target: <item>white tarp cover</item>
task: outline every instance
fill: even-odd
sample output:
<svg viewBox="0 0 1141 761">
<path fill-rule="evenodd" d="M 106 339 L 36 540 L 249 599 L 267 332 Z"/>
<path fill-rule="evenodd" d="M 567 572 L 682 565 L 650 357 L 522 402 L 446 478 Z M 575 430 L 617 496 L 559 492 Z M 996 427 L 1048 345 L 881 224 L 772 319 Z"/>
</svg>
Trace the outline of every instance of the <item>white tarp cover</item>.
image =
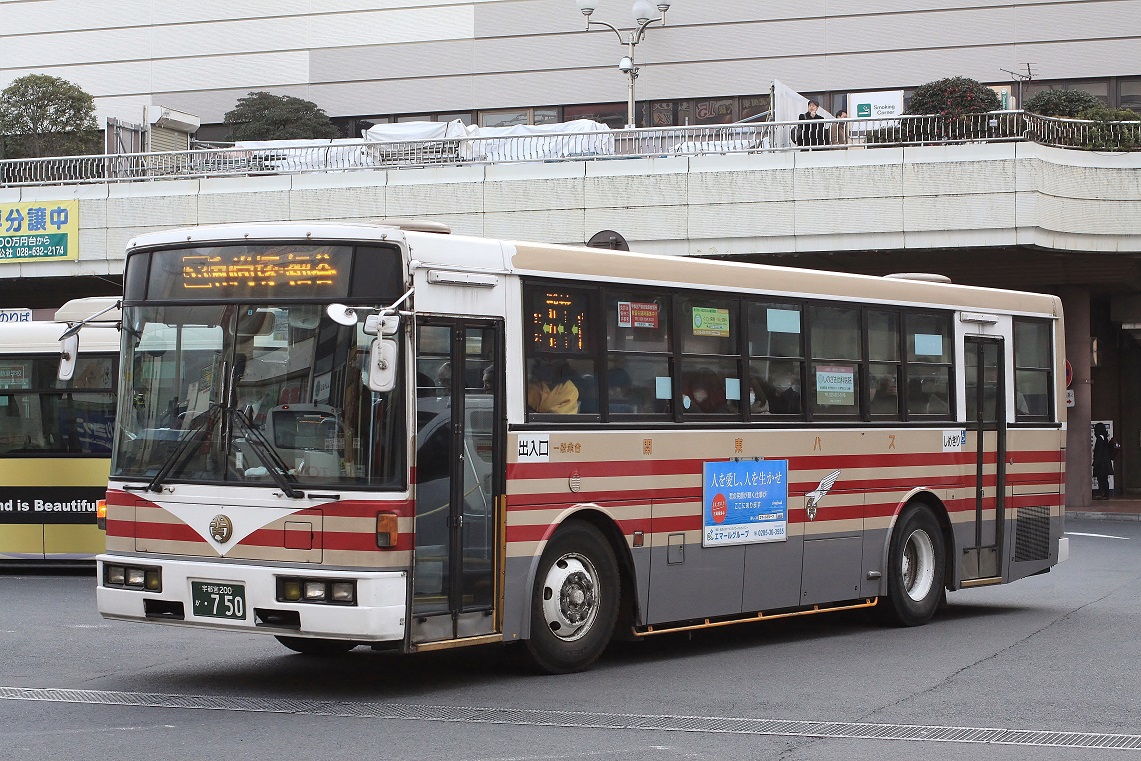
<svg viewBox="0 0 1141 761">
<path fill-rule="evenodd" d="M 448 122 L 432 122 L 424 121 L 384 124 L 377 124 L 362 133 L 365 140 L 375 142 L 386 142 L 442 140 L 452 138 L 464 138 L 467 134 L 467 129 L 461 120 L 453 120 Z"/>
<path fill-rule="evenodd" d="M 460 158 L 467 161 L 524 161 L 614 154 L 614 138 L 608 125 L 590 120 L 583 119 L 563 123 L 536 125 L 518 125 L 506 127 L 469 127 L 467 138 L 462 144 Z"/>
<path fill-rule="evenodd" d="M 315 170 L 327 170 L 350 169 L 377 165 L 358 139 L 293 139 L 288 140 L 254 141 L 240 141 L 233 143 L 233 153 L 218 154 L 217 160 L 234 162 L 247 161 L 250 169 L 283 172 Z"/>
<path fill-rule="evenodd" d="M 772 81 L 772 102 L 773 120 L 777 122 L 797 121 L 800 115 L 807 112 L 809 99 L 777 80 Z M 791 129 L 779 129 L 774 136 L 774 147 L 789 147 L 793 145 L 790 138 Z M 817 114 L 826 119 L 830 119 L 834 117 L 821 106 L 818 110 Z"/>
</svg>

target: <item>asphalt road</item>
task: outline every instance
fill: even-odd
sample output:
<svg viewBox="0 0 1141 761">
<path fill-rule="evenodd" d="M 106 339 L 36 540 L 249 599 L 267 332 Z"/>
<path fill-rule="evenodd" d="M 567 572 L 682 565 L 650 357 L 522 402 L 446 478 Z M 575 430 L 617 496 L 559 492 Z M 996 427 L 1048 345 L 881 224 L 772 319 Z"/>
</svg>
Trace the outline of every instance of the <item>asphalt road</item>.
<svg viewBox="0 0 1141 761">
<path fill-rule="evenodd" d="M 866 759 L 898 754 L 910 759 L 1141 759 L 1141 523 L 1069 520 L 1072 558 L 1049 574 L 1003 586 L 957 592 L 933 622 L 917 629 L 880 628 L 861 614 L 838 614 L 662 637 L 613 648 L 591 672 L 557 677 L 530 675 L 501 647 L 410 656 L 359 650 L 338 658 L 312 658 L 289 653 L 271 638 L 104 621 L 96 613 L 91 574 L 15 573 L 0 574 L 0 759 L 271 759 L 465 759 Z"/>
</svg>

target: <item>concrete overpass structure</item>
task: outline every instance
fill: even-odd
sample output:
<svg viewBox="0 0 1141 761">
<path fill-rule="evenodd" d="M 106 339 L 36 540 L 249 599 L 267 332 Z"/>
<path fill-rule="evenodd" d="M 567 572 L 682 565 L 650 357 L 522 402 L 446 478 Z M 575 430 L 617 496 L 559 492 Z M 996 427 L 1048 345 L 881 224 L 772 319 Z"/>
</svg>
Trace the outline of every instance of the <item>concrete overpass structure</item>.
<svg viewBox="0 0 1141 761">
<path fill-rule="evenodd" d="M 1141 247 L 1141 153 L 1089 153 L 1021 142 L 818 151 L 718 154 L 671 157 L 473 165 L 75 185 L 0 188 L 0 203 L 71 200 L 80 202 L 79 261 L 0 264 L 0 290 L 14 278 L 65 278 L 83 275 L 120 275 L 125 243 L 138 233 L 177 226 L 265 220 L 376 220 L 388 217 L 426 217 L 449 224 L 455 233 L 578 244 L 604 228 L 619 231 L 635 250 L 682 255 L 722 256 L 793 255 L 875 251 L 900 252 L 1025 247 L 1051 252 L 1113 255 L 1105 260 L 1136 268 Z"/>
</svg>

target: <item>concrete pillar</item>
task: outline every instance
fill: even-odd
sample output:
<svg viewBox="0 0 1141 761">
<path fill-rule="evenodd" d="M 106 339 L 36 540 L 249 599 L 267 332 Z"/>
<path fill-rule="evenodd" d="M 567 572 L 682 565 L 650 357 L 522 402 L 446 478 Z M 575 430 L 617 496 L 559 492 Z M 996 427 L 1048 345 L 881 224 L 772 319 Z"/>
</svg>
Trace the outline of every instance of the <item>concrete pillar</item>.
<svg viewBox="0 0 1141 761">
<path fill-rule="evenodd" d="M 1073 373 L 1072 388 L 1076 404 L 1067 410 L 1066 503 L 1067 507 L 1084 507 L 1092 504 L 1091 448 L 1090 441 L 1091 403 L 1090 338 L 1091 334 L 1090 299 L 1089 289 L 1084 287 L 1067 287 L 1058 290 L 1063 306 L 1065 325 L 1066 357 L 1071 365 Z"/>
</svg>

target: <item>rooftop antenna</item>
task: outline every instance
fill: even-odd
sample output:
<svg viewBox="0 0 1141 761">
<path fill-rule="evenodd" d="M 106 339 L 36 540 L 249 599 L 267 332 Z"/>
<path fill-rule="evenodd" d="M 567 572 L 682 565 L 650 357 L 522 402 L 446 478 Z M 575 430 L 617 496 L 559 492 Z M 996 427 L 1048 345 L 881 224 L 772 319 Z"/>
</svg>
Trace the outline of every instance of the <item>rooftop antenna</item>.
<svg viewBox="0 0 1141 761">
<path fill-rule="evenodd" d="M 1025 73 L 1018 71 L 1013 71 L 1005 69 L 1000 69 L 1011 75 L 1018 83 L 1018 99 L 1017 104 L 1019 108 L 1023 108 L 1023 83 L 1032 81 L 1037 73 L 1031 68 L 1037 64 L 1028 61 L 1025 65 L 1026 69 Z"/>
</svg>

